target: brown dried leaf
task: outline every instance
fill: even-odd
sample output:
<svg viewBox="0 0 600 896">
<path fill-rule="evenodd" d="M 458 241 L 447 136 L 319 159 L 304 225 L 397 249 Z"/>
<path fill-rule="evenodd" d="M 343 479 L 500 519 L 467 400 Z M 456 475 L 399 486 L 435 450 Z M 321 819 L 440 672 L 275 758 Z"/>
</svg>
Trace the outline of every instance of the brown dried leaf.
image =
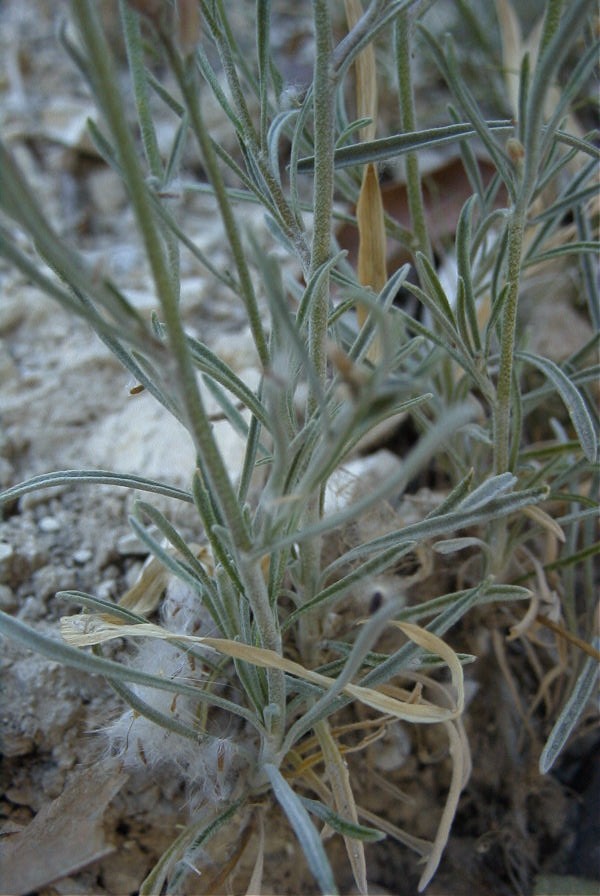
<svg viewBox="0 0 600 896">
<path fill-rule="evenodd" d="M 358 813 L 346 762 L 340 751 L 327 720 L 321 720 L 314 728 L 319 741 L 337 813 L 354 824 L 358 824 Z M 356 885 L 360 894 L 368 894 L 366 863 L 364 845 L 361 841 L 344 835 L 344 842 Z"/>
<path fill-rule="evenodd" d="M 445 246 L 453 240 L 461 210 L 465 202 L 472 194 L 472 189 L 460 158 L 453 157 L 438 163 L 424 174 L 423 185 L 428 230 L 435 250 L 442 253 Z M 411 222 L 405 182 L 393 181 L 380 187 L 383 208 L 402 229 L 410 228 Z M 359 251 L 359 237 L 357 228 L 351 224 L 344 224 L 337 233 L 340 248 L 347 249 L 349 262 L 356 265 Z M 390 240 L 386 252 L 387 271 L 392 273 L 404 264 L 413 260 L 409 249 L 397 242 Z M 495 172 L 494 167 L 484 159 L 477 159 L 484 186 L 488 185 Z M 499 190 L 495 207 L 503 207 L 507 201 L 506 192 Z"/>
<path fill-rule="evenodd" d="M 371 163 L 365 166 L 357 208 L 357 217 L 359 238 L 357 271 L 359 282 L 377 292 L 381 290 L 387 281 L 387 268 L 386 257 L 387 245 L 383 204 L 376 167 Z M 379 359 L 381 352 L 380 342 L 376 338 L 369 350 L 368 357 L 375 362 Z M 368 316 L 368 309 L 358 304 L 357 313 L 359 327 L 363 326 Z"/>
<path fill-rule="evenodd" d="M 355 61 L 356 83 L 356 96 L 357 118 L 371 118 L 370 124 L 360 129 L 359 134 L 362 143 L 375 139 L 378 105 L 378 96 L 375 57 L 373 45 L 369 44 L 358 56 Z M 345 9 L 348 26 L 350 31 L 363 15 L 363 10 L 361 0 L 345 0 Z"/>
<path fill-rule="evenodd" d="M 371 287 L 375 292 L 379 292 L 387 281 L 386 248 L 386 240 L 383 202 L 376 167 L 372 164 L 368 164 L 365 168 L 357 208 L 357 216 L 359 235 L 358 266 L 358 278 L 361 284 Z"/>
<path fill-rule="evenodd" d="M 127 780 L 127 774 L 123 772 L 120 762 L 111 758 L 74 774 L 61 796 L 42 808 L 27 828 L 0 844 L 0 892 L 21 896 L 68 876 L 113 852 L 115 847 L 106 841 L 102 823 L 105 809 Z"/>
</svg>

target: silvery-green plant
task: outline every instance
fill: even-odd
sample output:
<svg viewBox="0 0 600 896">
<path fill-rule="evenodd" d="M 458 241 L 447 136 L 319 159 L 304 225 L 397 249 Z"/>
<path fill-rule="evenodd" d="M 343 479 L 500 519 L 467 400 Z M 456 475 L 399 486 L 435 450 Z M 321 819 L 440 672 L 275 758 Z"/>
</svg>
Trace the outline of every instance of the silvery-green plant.
<svg viewBox="0 0 600 896">
<path fill-rule="evenodd" d="M 474 606 L 527 599 L 532 576 L 550 572 L 533 559 L 543 538 L 562 545 L 551 571 L 561 578 L 562 619 L 555 624 L 560 636 L 585 641 L 591 655 L 571 667 L 571 692 L 540 760 L 548 769 L 584 710 L 594 682 L 592 573 L 594 492 L 597 488 L 597 417 L 588 393 L 596 375 L 592 340 L 562 365 L 528 351 L 518 330 L 518 304 L 529 269 L 565 255 L 579 258 L 581 292 L 596 330 L 600 321 L 590 201 L 598 152 L 592 140 L 574 135 L 563 122 L 587 84 L 599 50 L 586 26 L 591 2 L 547 0 L 536 60 L 527 52 L 519 61 L 516 119 L 487 120 L 462 74 L 452 39 L 441 42 L 419 20 L 429 3 L 373 0 L 336 44 L 328 0 L 313 0 L 314 66 L 312 82 L 291 102 L 270 43 L 271 3 L 257 0 L 252 54 L 247 34 L 236 35 L 224 0 L 119 3 L 139 139 L 115 74 L 117 69 L 94 2 L 74 0 L 62 42 L 91 88 L 102 120 L 89 131 L 98 152 L 124 181 L 153 279 L 158 311 L 149 321 L 134 307 L 115 281 L 98 278 L 51 225 L 4 143 L 0 143 L 2 253 L 42 290 L 88 322 L 140 384 L 190 431 L 197 459 L 187 490 L 121 472 L 85 470 L 52 472 L 6 490 L 3 501 L 58 483 L 112 484 L 193 504 L 204 546 L 193 548 L 150 500 L 139 500 L 130 523 L 153 556 L 152 574 L 167 588 L 156 623 L 147 621 L 159 601 L 147 598 L 148 577 L 118 604 L 79 592 L 61 592 L 86 610 L 62 621 L 63 644 L 2 613 L 2 632 L 71 667 L 104 674 L 129 708 L 110 733 L 127 762 L 159 763 L 170 757 L 190 783 L 192 819 L 141 887 L 140 893 L 176 892 L 220 828 L 257 819 L 256 803 L 282 808 L 322 893 L 338 892 L 319 828 L 323 821 L 343 836 L 357 887 L 367 892 L 364 844 L 388 834 L 424 853 L 423 889 L 436 871 L 471 761 L 461 720 L 464 704 L 463 665 L 474 658 L 457 655 L 442 638 Z M 452 782 L 434 842 L 427 844 L 360 809 L 332 719 L 345 720 L 356 702 L 385 719 L 445 726 L 453 762 Z M 409 265 L 391 274 L 378 294 L 365 285 L 335 241 L 336 195 L 357 202 L 362 166 L 404 156 L 412 230 L 406 233 L 387 220 L 389 234 L 405 241 L 418 282 L 408 282 Z M 204 342 L 186 331 L 179 293 L 179 251 L 183 247 L 243 304 L 260 363 L 260 385 L 252 390 Z M 323 635 L 326 616 L 417 548 L 460 558 L 466 549 L 478 557 L 478 570 L 467 588 L 404 608 L 396 593 L 332 645 Z M 420 150 L 457 142 L 473 191 L 456 222 L 456 290 L 449 296 L 435 268 L 419 173 Z M 397 471 L 352 504 L 324 514 L 327 481 L 373 428 L 399 414 L 411 415 L 418 437 Z M 399 501 L 410 482 L 434 459 L 450 482 L 447 497 L 421 520 L 340 550 L 333 560 L 322 550 L 327 537 L 391 497 Z M 346 86 L 354 65 L 368 46 L 393 56 L 402 133 L 360 140 L 366 120 L 349 116 Z M 208 182 L 202 186 L 217 201 L 232 267 L 224 272 L 180 229 L 171 199 L 198 190 L 181 163 L 188 141 L 196 144 Z M 419 130 L 409 55 L 417 44 L 432 55 L 454 97 L 446 125 Z M 246 443 L 240 481 L 232 482 L 213 432 L 200 378 Z M 286 280 L 266 241 L 245 231 L 239 210 L 245 202 L 262 205 L 271 238 L 298 273 Z M 216 142 L 204 118 L 207 93 L 217 101 L 240 146 L 235 154 Z M 152 109 L 157 96 L 178 121 L 169 154 L 160 151 Z M 534 441 L 529 420 L 558 395 L 565 406 L 541 441 Z M 141 639 L 137 654 L 122 663 L 103 657 L 100 644 L 115 638 Z M 585 47 L 561 82 L 559 100 L 550 111 L 544 102 L 577 38 Z M 481 143 L 495 166 L 495 179 L 484 187 L 473 151 L 473 138 Z M 373 651 L 382 632 L 396 627 L 408 642 L 386 655 Z M 393 302 L 402 286 L 415 295 L 427 314 L 415 318 Z M 171 75 L 170 88 L 151 71 L 144 55 L 148 40 Z M 309 739 L 325 770 L 317 777 L 304 754 Z M 450 670 L 450 684 L 433 680 L 429 670 L 443 664 Z M 574 223 L 574 236 L 560 239 L 565 213 Z M 404 674 L 419 686 L 413 692 L 394 683 Z M 262 845 L 251 882 L 260 890 Z M 356 303 L 368 311 L 361 327 L 356 323 Z M 532 387 L 532 369 L 544 377 Z M 32 242 L 24 251 L 19 230 Z"/>
</svg>

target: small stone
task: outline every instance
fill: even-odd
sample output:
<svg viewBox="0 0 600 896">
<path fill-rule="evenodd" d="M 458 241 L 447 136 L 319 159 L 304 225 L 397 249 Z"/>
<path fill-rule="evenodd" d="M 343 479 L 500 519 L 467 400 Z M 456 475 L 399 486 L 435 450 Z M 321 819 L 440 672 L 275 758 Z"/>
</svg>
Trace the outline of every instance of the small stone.
<svg viewBox="0 0 600 896">
<path fill-rule="evenodd" d="M 0 383 L 4 389 L 10 384 L 15 384 L 15 387 L 18 387 L 19 376 L 18 369 L 5 345 L 0 345 Z"/>
<path fill-rule="evenodd" d="M 0 580 L 6 582 L 10 580 L 14 557 L 14 551 L 13 546 L 5 542 L 0 542 Z"/>
<path fill-rule="evenodd" d="M 26 316 L 25 303 L 19 300 L 19 296 L 10 297 L 6 295 L 4 300 L 0 309 L 0 335 L 5 335 L 18 327 Z"/>
<path fill-rule="evenodd" d="M 0 836 L 2 836 L 14 833 L 19 833 L 24 829 L 24 825 L 18 824 L 10 820 L 8 820 L 0 824 Z"/>
<path fill-rule="evenodd" d="M 14 592 L 9 586 L 2 584 L 0 587 L 0 609 L 6 612 L 11 612 L 16 609 L 18 605 L 18 601 Z"/>
<path fill-rule="evenodd" d="M 99 168 L 91 173 L 88 178 L 88 185 L 93 203 L 100 212 L 105 215 L 112 215 L 119 211 L 126 202 L 127 195 L 122 181 L 114 171 L 108 168 Z"/>
<path fill-rule="evenodd" d="M 38 525 L 40 530 L 45 533 L 52 533 L 60 530 L 60 523 L 54 517 L 50 516 L 45 516 L 39 521 Z"/>
<path fill-rule="evenodd" d="M 46 613 L 46 609 L 43 601 L 36 596 L 30 595 L 23 600 L 20 618 L 25 621 L 41 619 Z"/>
<path fill-rule="evenodd" d="M 91 559 L 93 555 L 91 550 L 83 548 L 76 551 L 73 555 L 73 559 L 75 563 L 79 565 L 83 565 Z"/>
<path fill-rule="evenodd" d="M 121 556 L 127 556 L 131 555 L 144 557 L 148 555 L 149 551 L 148 547 L 142 543 L 135 533 L 129 532 L 117 540 L 116 549 Z M 153 529 L 153 534 L 155 534 L 159 531 L 157 529 L 155 533 Z"/>
<path fill-rule="evenodd" d="M 22 806 L 29 806 L 35 809 L 39 802 L 40 796 L 35 785 L 31 783 L 24 782 L 19 785 L 10 787 L 6 791 L 6 797 L 13 803 Z"/>
<path fill-rule="evenodd" d="M 48 564 L 35 571 L 33 575 L 33 585 L 36 595 L 42 602 L 53 596 L 59 590 L 68 586 L 65 582 L 65 576 L 60 574 L 64 571 L 57 569 L 53 564 Z"/>
<path fill-rule="evenodd" d="M 43 772 L 41 779 L 42 788 L 44 795 L 52 799 L 58 798 L 64 789 L 66 775 L 64 771 L 56 767 L 52 767 Z"/>
<path fill-rule="evenodd" d="M 96 589 L 96 594 L 99 599 L 107 601 L 111 600 L 116 595 L 116 579 L 110 579 L 100 582 Z"/>
</svg>

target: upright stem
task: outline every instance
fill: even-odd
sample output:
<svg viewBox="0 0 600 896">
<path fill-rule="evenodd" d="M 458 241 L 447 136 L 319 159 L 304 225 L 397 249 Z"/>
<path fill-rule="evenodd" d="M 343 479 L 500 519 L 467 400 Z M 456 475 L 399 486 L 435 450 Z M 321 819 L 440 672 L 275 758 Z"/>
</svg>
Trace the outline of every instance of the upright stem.
<svg viewBox="0 0 600 896">
<path fill-rule="evenodd" d="M 99 21 L 96 5 L 89 0 L 80 0 L 71 4 L 88 56 L 95 90 L 110 129 L 146 251 L 165 323 L 171 358 L 170 368 L 164 372 L 173 376 L 185 411 L 186 422 L 197 452 L 202 456 L 211 481 L 212 489 L 218 500 L 236 547 L 249 550 L 250 544 L 248 532 L 225 466 L 214 439 L 212 428 L 199 391 L 195 370 L 181 318 L 177 291 L 169 264 L 168 255 L 142 168 L 125 113 L 109 47 Z"/>
<path fill-rule="evenodd" d="M 589 0 L 574 0 L 565 7 L 564 0 L 548 0 L 539 57 L 534 70 L 527 98 L 522 150 L 523 158 L 519 161 L 518 182 L 514 207 L 508 230 L 508 293 L 502 320 L 500 366 L 494 417 L 494 460 L 496 473 L 506 472 L 510 465 L 510 411 L 520 273 L 527 211 L 539 179 L 540 167 L 543 163 L 544 145 L 544 108 L 548 90 L 571 45 L 569 36 L 589 4 Z"/>
<path fill-rule="evenodd" d="M 253 337 L 261 363 L 266 369 L 269 365 L 270 357 L 267 342 L 250 273 L 244 252 L 238 227 L 218 164 L 210 136 L 206 127 L 199 98 L 199 84 L 193 64 L 185 63 L 167 35 L 163 35 L 163 41 L 186 103 L 192 129 L 200 148 L 209 179 L 212 186 L 239 278 L 241 296 L 245 304 Z"/>
<path fill-rule="evenodd" d="M 331 248 L 331 231 L 334 181 L 334 95 L 333 84 L 331 24 L 327 0 L 313 0 L 316 53 L 314 77 L 314 96 L 315 172 L 313 209 L 314 215 L 310 270 L 309 276 L 313 276 L 320 267 L 329 260 Z M 315 291 L 309 317 L 309 354 L 320 382 L 325 383 L 327 361 L 326 352 L 327 328 L 329 305 L 329 275 L 323 277 L 320 289 Z M 314 393 L 309 400 L 309 412 L 315 409 L 317 400 Z"/>
<path fill-rule="evenodd" d="M 399 90 L 401 127 L 403 132 L 413 132 L 417 130 L 415 106 L 410 63 L 413 32 L 413 17 L 409 10 L 404 10 L 397 17 L 395 29 L 395 43 Z M 414 251 L 421 251 L 431 262 L 433 259 L 431 246 L 425 214 L 421 180 L 419 171 L 418 154 L 414 152 L 408 152 L 405 157 L 407 188 L 407 195 L 414 241 Z"/>
<path fill-rule="evenodd" d="M 270 363 L 270 356 L 261 321 L 256 298 L 238 229 L 208 132 L 205 126 L 198 96 L 198 87 L 194 69 L 186 66 L 168 38 L 163 36 L 164 42 L 183 94 L 193 130 L 201 150 L 208 175 L 216 197 L 223 223 L 236 265 L 242 292 L 260 359 L 266 368 Z M 280 654 L 282 650 L 281 636 L 274 612 L 270 605 L 268 591 L 259 561 L 248 559 L 247 553 L 251 547 L 248 536 L 243 544 L 232 532 L 239 566 L 239 572 L 246 596 L 251 606 L 263 646 Z M 285 701 L 285 681 L 282 671 L 270 669 L 267 673 L 269 704 L 275 708 L 275 714 L 271 716 L 271 733 L 274 740 L 278 742 L 284 727 Z M 236 497 L 235 502 L 236 511 L 241 515 L 241 510 Z"/>
<path fill-rule="evenodd" d="M 217 446 L 197 383 L 195 370 L 182 320 L 176 291 L 153 205 L 124 112 L 108 46 L 91 0 L 81 0 L 72 4 L 88 54 L 97 94 L 112 133 L 151 267 L 165 322 L 174 375 L 186 413 L 188 427 L 210 483 L 211 492 L 218 502 L 229 530 L 245 594 L 252 608 L 262 644 L 281 653 L 281 639 L 274 613 L 269 602 L 266 584 L 258 560 L 247 560 L 252 541 L 222 457 Z M 222 182 L 217 176 L 215 188 L 236 261 L 241 266 L 240 277 L 247 301 L 259 351 L 266 362 L 268 355 L 250 279 L 238 234 L 228 201 L 223 202 Z M 283 728 L 285 707 L 285 681 L 282 671 L 270 670 L 267 676 L 273 724 L 271 728 L 273 741 L 279 742 Z M 192 118 L 192 124 L 204 150 L 208 138 L 199 117 L 199 105 L 178 53 L 169 45 L 172 61 Z"/>
<path fill-rule="evenodd" d="M 331 25 L 328 0 L 313 0 L 315 40 L 314 98 L 313 103 L 315 143 L 315 169 L 313 211 L 313 234 L 309 277 L 330 259 L 334 177 L 334 90 Z M 309 356 L 319 383 L 324 387 L 327 371 L 327 338 L 329 306 L 330 279 L 328 273 L 315 291 L 309 313 Z M 320 569 L 321 545 L 319 536 L 304 543 L 301 552 L 301 562 L 304 599 L 308 601 L 315 595 Z M 300 628 L 300 649 L 306 662 L 312 662 L 318 635 L 316 619 L 307 613 Z M 322 486 L 309 498 L 303 524 L 309 525 L 319 520 L 321 514 L 322 490 Z M 315 388 L 310 388 L 307 404 L 307 418 L 315 411 L 319 403 Z"/>
<path fill-rule="evenodd" d="M 497 475 L 509 469 L 510 442 L 510 420 L 514 354 L 520 279 L 520 273 L 527 203 L 526 198 L 521 194 L 513 211 L 508 231 L 508 267 L 507 271 L 508 291 L 502 321 L 501 333 L 500 364 L 494 413 L 494 467 Z"/>
<path fill-rule="evenodd" d="M 228 39 L 226 18 L 222 17 L 222 28 L 207 10 L 205 3 L 205 15 L 220 54 L 228 84 L 237 113 L 241 120 L 243 128 L 243 140 L 246 150 L 252 158 L 277 209 L 284 231 L 296 249 L 305 275 L 307 274 L 310 258 L 310 254 L 306 239 L 297 217 L 285 196 L 280 182 L 272 168 L 265 148 L 266 134 L 263 133 L 266 127 L 266 96 L 262 94 L 266 87 L 264 82 L 267 66 L 263 63 L 261 79 L 261 135 L 260 140 L 252 120 L 234 62 L 230 43 Z M 265 0 L 258 17 L 263 19 L 263 28 L 269 13 L 269 1 Z M 257 27 L 261 27 L 258 19 Z"/>
</svg>

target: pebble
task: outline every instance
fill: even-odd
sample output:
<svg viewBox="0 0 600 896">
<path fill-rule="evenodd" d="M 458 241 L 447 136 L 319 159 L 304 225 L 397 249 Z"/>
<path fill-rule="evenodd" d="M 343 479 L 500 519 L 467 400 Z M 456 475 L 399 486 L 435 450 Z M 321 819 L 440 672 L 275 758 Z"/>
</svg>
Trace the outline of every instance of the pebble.
<svg viewBox="0 0 600 896">
<path fill-rule="evenodd" d="M 99 583 L 96 589 L 96 594 L 99 599 L 104 600 L 112 600 L 116 594 L 117 586 L 116 579 L 109 579 Z"/>
<path fill-rule="evenodd" d="M 56 518 L 51 516 L 45 516 L 39 521 L 38 526 L 40 530 L 45 533 L 52 533 L 60 530 L 60 524 Z"/>
<path fill-rule="evenodd" d="M 0 542 L 0 580 L 7 581 L 10 579 L 13 565 L 14 554 L 14 550 L 13 546 L 5 542 Z"/>
<path fill-rule="evenodd" d="M 10 612 L 16 609 L 18 605 L 18 601 L 14 592 L 9 586 L 2 584 L 0 587 L 0 609 L 6 612 Z"/>
<path fill-rule="evenodd" d="M 5 794 L 7 798 L 11 802 L 20 806 L 28 806 L 35 809 L 40 805 L 40 796 L 37 786 L 30 782 L 25 781 L 19 785 L 10 787 L 6 790 Z"/>
<path fill-rule="evenodd" d="M 19 618 L 25 621 L 41 619 L 46 613 L 46 609 L 44 603 L 37 596 L 29 595 L 22 603 Z"/>
<path fill-rule="evenodd" d="M 122 181 L 111 168 L 99 168 L 89 174 L 87 182 L 91 197 L 96 209 L 104 215 L 111 215 L 117 213 L 124 205 L 127 200 L 127 195 Z"/>
<path fill-rule="evenodd" d="M 89 561 L 92 558 L 93 554 L 90 549 L 82 548 L 73 553 L 73 558 L 74 562 L 79 565 L 83 565 Z"/>
<path fill-rule="evenodd" d="M 117 539 L 116 548 L 121 556 L 137 555 L 138 556 L 147 556 L 149 552 L 148 547 L 142 543 L 135 533 L 129 532 Z M 158 529 L 152 527 L 151 532 L 154 536 L 159 535 Z"/>
</svg>

